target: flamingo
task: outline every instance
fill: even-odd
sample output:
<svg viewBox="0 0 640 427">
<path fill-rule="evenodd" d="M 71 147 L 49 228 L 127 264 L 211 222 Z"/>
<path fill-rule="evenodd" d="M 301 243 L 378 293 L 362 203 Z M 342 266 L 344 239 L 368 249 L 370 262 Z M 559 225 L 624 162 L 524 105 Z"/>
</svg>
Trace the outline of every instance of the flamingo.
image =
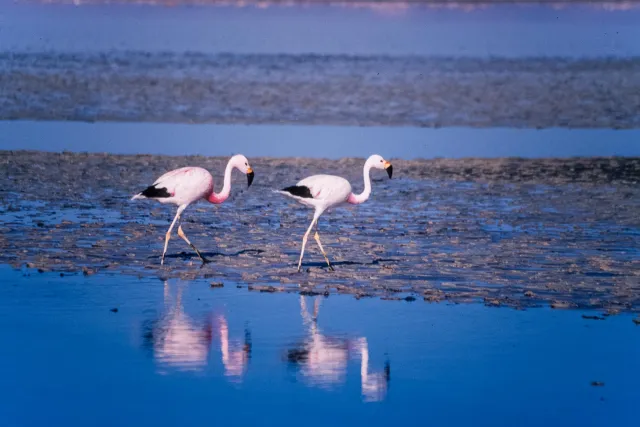
<svg viewBox="0 0 640 427">
<path fill-rule="evenodd" d="M 312 228 L 316 225 L 316 231 L 314 237 L 323 255 L 330 270 L 334 270 L 322 245 L 319 237 L 317 225 L 318 218 L 328 209 L 347 203 L 354 204 L 364 203 L 369 197 L 371 192 L 370 169 L 385 169 L 390 179 L 392 176 L 393 168 L 391 164 L 379 155 L 375 154 L 369 157 L 363 166 L 364 184 L 364 191 L 358 195 L 352 193 L 352 188 L 349 182 L 342 177 L 331 175 L 314 175 L 299 181 L 296 185 L 287 187 L 277 192 L 292 198 L 305 205 L 315 209 L 312 221 L 303 238 L 301 252 L 298 264 L 298 273 L 300 271 L 308 236 Z"/>
<path fill-rule="evenodd" d="M 166 234 L 164 248 L 161 259 L 161 265 L 163 265 L 172 229 L 185 209 L 191 204 L 202 199 L 214 204 L 223 203 L 230 196 L 231 182 L 231 176 L 233 169 L 238 169 L 247 175 L 248 187 L 253 183 L 254 173 L 246 157 L 239 154 L 230 158 L 225 170 L 223 187 L 220 193 L 214 193 L 213 178 L 208 170 L 198 167 L 183 167 L 166 173 L 157 179 L 153 184 L 131 198 L 131 200 L 142 199 L 152 199 L 164 203 L 174 204 L 178 206 L 177 212 Z M 197 254 L 203 264 L 208 262 L 186 236 L 180 225 L 178 227 L 178 234 Z"/>
</svg>

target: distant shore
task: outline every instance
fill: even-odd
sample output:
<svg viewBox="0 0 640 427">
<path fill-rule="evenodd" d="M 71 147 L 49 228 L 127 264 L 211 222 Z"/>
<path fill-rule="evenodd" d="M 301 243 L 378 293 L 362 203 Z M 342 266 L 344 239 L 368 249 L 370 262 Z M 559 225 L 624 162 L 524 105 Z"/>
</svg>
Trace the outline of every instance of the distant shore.
<svg viewBox="0 0 640 427">
<path fill-rule="evenodd" d="M 631 129 L 640 127 L 640 72 L 640 58 L 604 58 L 582 59 L 552 58 L 469 58 L 314 55 L 228 54 L 113 52 L 109 54 L 0 53 L 0 83 L 4 89 L 0 96 L 0 120 L 35 120 L 258 124 L 327 124 L 331 125 L 440 127 L 591 128 Z"/>
</svg>

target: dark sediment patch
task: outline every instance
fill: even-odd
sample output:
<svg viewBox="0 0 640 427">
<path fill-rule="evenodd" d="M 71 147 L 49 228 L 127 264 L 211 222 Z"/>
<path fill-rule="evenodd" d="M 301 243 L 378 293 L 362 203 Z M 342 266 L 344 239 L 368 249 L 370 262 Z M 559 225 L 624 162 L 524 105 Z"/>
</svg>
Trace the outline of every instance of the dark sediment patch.
<svg viewBox="0 0 640 427">
<path fill-rule="evenodd" d="M 373 296 L 410 301 L 418 297 L 429 303 L 483 301 L 488 305 L 526 307 L 550 303 L 557 308 L 592 307 L 611 313 L 639 310 L 640 299 L 640 158 L 611 158 L 394 161 L 398 177 L 388 181 L 382 171 L 373 171 L 373 196 L 364 206 L 340 208 L 321 217 L 319 233 L 337 271 L 329 272 L 313 240 L 308 243 L 303 273 L 295 272 L 301 237 L 311 219 L 311 210 L 271 191 L 314 173 L 329 172 L 347 177 L 360 192 L 362 159 L 344 159 L 330 163 L 311 159 L 250 159 L 260 178 L 247 190 L 238 173 L 230 200 L 221 205 L 195 204 L 184 213 L 183 229 L 189 238 L 211 262 L 202 266 L 197 256 L 177 235 L 171 240 L 164 268 L 159 263 L 164 237 L 176 208 L 151 201 L 128 201 L 142 186 L 170 169 L 188 165 L 201 166 L 213 172 L 218 189 L 227 158 L 110 155 L 0 151 L 0 262 L 64 274 L 120 273 L 186 279 L 204 278 L 215 284 L 229 280 L 259 292 L 304 292 L 311 294 L 351 293 L 359 298 Z"/>
<path fill-rule="evenodd" d="M 640 58 L 607 58 L 587 59 L 541 58 L 507 59 L 325 55 L 256 55 L 177 53 L 108 52 L 104 53 L 0 53 L 0 119 L 72 120 L 77 121 L 133 121 L 199 123 L 268 123 L 378 125 L 503 127 L 636 128 L 640 125 L 640 69 Z"/>
</svg>

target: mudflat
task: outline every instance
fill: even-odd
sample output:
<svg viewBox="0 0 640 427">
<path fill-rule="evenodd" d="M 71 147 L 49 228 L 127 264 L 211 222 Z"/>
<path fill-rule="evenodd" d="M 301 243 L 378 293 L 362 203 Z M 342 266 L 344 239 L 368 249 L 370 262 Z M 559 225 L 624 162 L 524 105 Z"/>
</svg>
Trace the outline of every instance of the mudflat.
<svg viewBox="0 0 640 427">
<path fill-rule="evenodd" d="M 186 165 L 203 166 L 212 172 L 219 191 L 226 158 L 1 151 L 0 160 L 0 262 L 64 274 L 92 274 L 98 271 L 184 279 L 206 278 L 214 282 L 232 281 L 252 290 L 268 292 L 287 291 L 324 294 L 341 293 L 397 299 L 458 302 L 484 300 L 485 304 L 524 307 L 550 303 L 552 307 L 590 307 L 616 311 L 637 311 L 640 307 L 640 158 L 394 160 L 394 178 L 390 181 L 383 172 L 373 175 L 373 195 L 368 202 L 360 206 L 348 206 L 323 215 L 319 225 L 323 243 L 337 270 L 328 272 L 314 241 L 309 241 L 302 274 L 295 271 L 302 236 L 311 218 L 310 210 L 272 191 L 314 173 L 332 173 L 349 178 L 356 192 L 362 191 L 362 159 L 349 158 L 337 161 L 317 159 L 251 158 L 257 177 L 249 190 L 240 174 L 234 174 L 231 198 L 222 205 L 196 204 L 185 210 L 183 227 L 190 239 L 212 262 L 203 266 L 188 246 L 176 236 L 171 240 L 164 268 L 159 261 L 165 233 L 176 209 L 153 201 L 129 202 L 129 198 L 165 171 Z"/>
<path fill-rule="evenodd" d="M 362 126 L 487 127 L 542 128 L 637 128 L 640 124 L 640 100 L 636 95 L 640 89 L 640 61 L 637 57 L 582 58 L 469 58 L 371 55 L 261 54 L 227 54 L 116 51 L 105 53 L 0 53 L 0 84 L 4 89 L 0 95 L 0 120 L 23 119 L 51 120 L 199 123 L 304 124 L 358 125 Z"/>
</svg>

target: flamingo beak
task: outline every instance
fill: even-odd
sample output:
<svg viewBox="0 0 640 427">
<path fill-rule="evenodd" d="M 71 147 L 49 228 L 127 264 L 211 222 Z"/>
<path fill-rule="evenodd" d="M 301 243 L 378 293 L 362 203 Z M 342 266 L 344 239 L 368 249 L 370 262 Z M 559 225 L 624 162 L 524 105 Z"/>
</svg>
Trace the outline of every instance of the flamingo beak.
<svg viewBox="0 0 640 427">
<path fill-rule="evenodd" d="M 247 175 L 248 187 L 250 187 L 254 179 L 254 173 L 251 167 L 250 166 L 247 170 Z"/>
<path fill-rule="evenodd" d="M 393 167 L 390 162 L 386 161 L 385 161 L 384 165 L 384 169 L 386 170 L 388 175 L 391 180 L 393 172 Z"/>
</svg>

